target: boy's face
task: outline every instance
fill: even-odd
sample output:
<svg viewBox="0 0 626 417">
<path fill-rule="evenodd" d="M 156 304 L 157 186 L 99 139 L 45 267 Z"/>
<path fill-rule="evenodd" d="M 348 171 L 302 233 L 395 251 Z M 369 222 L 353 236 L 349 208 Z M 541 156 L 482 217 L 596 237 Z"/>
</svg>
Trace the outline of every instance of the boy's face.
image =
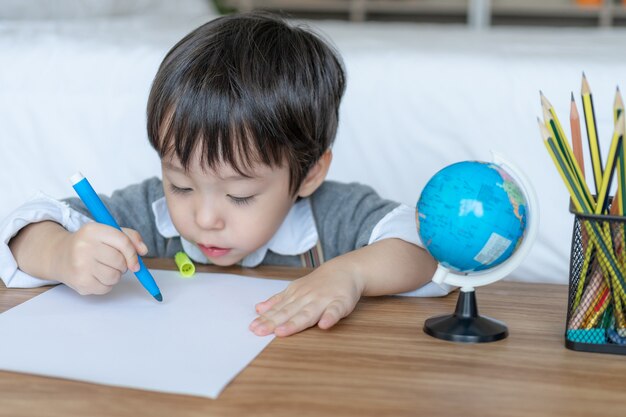
<svg viewBox="0 0 626 417">
<path fill-rule="evenodd" d="M 162 160 L 163 186 L 170 215 L 174 225 L 183 238 L 196 244 L 208 259 L 214 264 L 224 266 L 235 264 L 268 242 L 279 228 L 297 198 L 289 193 L 289 171 L 287 166 L 273 168 L 260 164 L 252 168 L 252 178 L 243 177 L 228 165 L 221 165 L 215 170 L 203 170 L 198 159 L 191 164 L 189 171 L 185 172 L 176 157 Z"/>
</svg>

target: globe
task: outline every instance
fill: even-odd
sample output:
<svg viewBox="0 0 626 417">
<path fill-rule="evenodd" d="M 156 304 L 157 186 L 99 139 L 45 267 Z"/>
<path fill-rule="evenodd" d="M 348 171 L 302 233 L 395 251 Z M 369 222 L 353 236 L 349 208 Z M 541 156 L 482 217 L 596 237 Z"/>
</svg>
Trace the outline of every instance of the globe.
<svg viewBox="0 0 626 417">
<path fill-rule="evenodd" d="M 464 161 L 447 166 L 435 174 L 425 186 L 417 203 L 416 221 L 419 235 L 426 249 L 441 265 L 459 272 L 467 273 L 492 268 L 509 259 L 522 242 L 527 222 L 527 200 L 520 186 L 514 178 L 501 167 L 493 163 L 477 161 Z"/>
<path fill-rule="evenodd" d="M 450 341 L 469 343 L 493 342 L 507 337 L 508 329 L 505 324 L 497 320 L 479 315 L 474 287 L 486 285 L 503 278 L 519 266 L 529 251 L 538 231 L 538 208 L 536 195 L 530 183 L 520 170 L 494 153 L 494 162 L 472 161 L 463 161 L 444 167 L 431 178 L 423 189 L 416 205 L 416 226 L 424 247 L 439 264 L 432 279 L 434 283 L 461 287 L 454 314 L 434 316 L 425 321 L 423 330 L 431 336 Z"/>
</svg>

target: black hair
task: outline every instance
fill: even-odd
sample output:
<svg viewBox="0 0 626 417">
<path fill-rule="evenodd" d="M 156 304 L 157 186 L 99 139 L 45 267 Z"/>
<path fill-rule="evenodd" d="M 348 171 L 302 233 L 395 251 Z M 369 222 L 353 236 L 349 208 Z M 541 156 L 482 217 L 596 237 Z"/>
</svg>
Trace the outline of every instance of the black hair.
<svg viewBox="0 0 626 417">
<path fill-rule="evenodd" d="M 290 193 L 294 195 L 311 167 L 331 147 L 337 130 L 339 105 L 345 89 L 345 75 L 342 63 L 337 53 L 317 35 L 302 27 L 289 24 L 281 17 L 255 12 L 223 16 L 204 24 L 187 35 L 170 50 L 161 64 L 152 85 L 147 108 L 147 129 L 150 142 L 161 158 L 176 155 L 186 170 L 192 162 L 194 150 L 200 150 L 202 167 L 214 168 L 221 163 L 227 163 L 241 175 L 249 176 L 249 167 L 259 162 L 269 166 L 282 166 L 286 161 L 290 172 Z"/>
</svg>

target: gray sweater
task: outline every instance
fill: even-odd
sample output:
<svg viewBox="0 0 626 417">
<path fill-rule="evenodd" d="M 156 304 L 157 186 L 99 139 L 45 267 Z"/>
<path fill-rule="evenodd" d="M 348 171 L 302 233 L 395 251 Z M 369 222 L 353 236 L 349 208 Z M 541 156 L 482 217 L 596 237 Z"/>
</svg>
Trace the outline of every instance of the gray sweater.
<svg viewBox="0 0 626 417">
<path fill-rule="evenodd" d="M 400 204 L 383 199 L 370 187 L 356 183 L 345 184 L 326 180 L 310 198 L 314 217 L 325 261 L 367 245 L 374 228 L 381 219 Z M 164 196 L 162 181 L 155 177 L 116 191 L 110 197 L 101 195 L 100 197 L 120 226 L 135 229 L 140 233 L 149 250 L 147 257 L 173 257 L 175 253 L 182 250 L 181 237 L 165 238 L 157 230 L 152 204 Z M 268 251 L 261 264 L 268 265 L 301 266 L 300 256 L 281 255 Z M 79 198 L 70 198 L 65 201 L 74 209 L 89 217 L 92 217 Z"/>
</svg>

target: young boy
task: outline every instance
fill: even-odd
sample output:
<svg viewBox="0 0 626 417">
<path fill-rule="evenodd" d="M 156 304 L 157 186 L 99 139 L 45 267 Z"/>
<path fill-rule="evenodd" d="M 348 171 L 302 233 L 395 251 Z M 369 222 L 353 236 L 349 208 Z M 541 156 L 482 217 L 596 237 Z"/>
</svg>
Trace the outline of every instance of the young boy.
<svg viewBox="0 0 626 417">
<path fill-rule="evenodd" d="M 414 209 L 381 199 L 370 187 L 324 181 L 332 158 L 331 147 L 337 130 L 339 105 L 344 91 L 344 72 L 337 54 L 314 34 L 265 14 L 243 14 L 222 17 L 203 25 L 178 42 L 165 57 L 154 80 L 148 103 L 148 137 L 162 160 L 162 180 L 154 178 L 101 197 L 125 232 L 91 221 L 83 204 L 76 198 L 60 202 L 42 195 L 21 206 L 0 227 L 4 243 L 0 248 L 0 272 L 7 286 L 23 287 L 62 282 L 82 294 L 106 294 L 126 270 L 138 270 L 137 254 L 155 257 L 171 257 L 182 249 L 196 262 L 253 267 L 261 264 L 302 266 L 302 259 L 326 261 L 306 276 L 291 283 L 286 290 L 256 305 L 259 316 L 249 327 L 257 335 L 287 336 L 317 324 L 321 328 L 328 329 L 353 310 L 360 297 L 406 292 L 424 286 L 434 273 L 436 263 L 418 244 Z"/>
</svg>

